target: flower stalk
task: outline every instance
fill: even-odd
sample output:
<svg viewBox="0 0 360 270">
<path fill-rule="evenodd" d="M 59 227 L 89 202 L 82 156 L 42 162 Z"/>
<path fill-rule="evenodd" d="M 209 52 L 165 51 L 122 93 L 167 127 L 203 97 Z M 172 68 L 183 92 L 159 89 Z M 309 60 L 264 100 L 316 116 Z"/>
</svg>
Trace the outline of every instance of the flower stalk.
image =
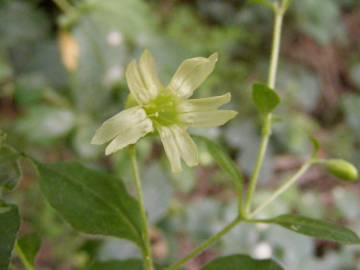
<svg viewBox="0 0 360 270">
<path fill-rule="evenodd" d="M 129 148 L 131 163 L 132 165 L 133 175 L 137 196 L 139 203 L 141 216 L 141 220 L 143 229 L 142 234 L 143 241 L 144 247 L 143 245 L 144 268 L 146 270 L 154 270 L 153 264 L 153 260 L 152 255 L 150 238 L 148 220 L 145 207 L 144 200 L 140 176 L 137 161 L 136 153 L 136 149 L 135 145 L 131 145 Z"/>
</svg>

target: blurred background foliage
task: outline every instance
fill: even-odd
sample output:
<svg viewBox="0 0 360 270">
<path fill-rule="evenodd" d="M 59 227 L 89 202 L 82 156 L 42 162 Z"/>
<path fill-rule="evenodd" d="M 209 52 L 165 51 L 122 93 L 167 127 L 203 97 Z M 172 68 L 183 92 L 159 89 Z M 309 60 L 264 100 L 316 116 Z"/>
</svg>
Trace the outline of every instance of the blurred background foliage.
<svg viewBox="0 0 360 270">
<path fill-rule="evenodd" d="M 182 59 L 197 56 L 207 56 L 216 51 L 220 53 L 220 59 L 214 72 L 196 96 L 218 95 L 230 91 L 233 97 L 230 107 L 240 112 L 237 118 L 223 128 L 206 131 L 205 135 L 220 142 L 228 151 L 248 178 L 254 165 L 259 139 L 259 119 L 250 98 L 250 89 L 253 82 L 266 80 L 272 31 L 272 14 L 267 8 L 250 4 L 243 0 L 74 0 L 71 7 L 62 10 L 51 0 L 1 0 L 0 5 L 0 128 L 7 133 L 8 143 L 46 162 L 74 159 L 121 174 L 128 184 L 131 176 L 126 150 L 105 159 L 102 148 L 90 145 L 90 139 L 101 122 L 122 108 L 128 93 L 124 73 L 127 63 L 148 47 L 155 55 L 162 79 L 167 82 Z M 356 0 L 294 0 L 285 21 L 278 85 L 283 102 L 277 112 L 271 146 L 261 178 L 262 191 L 256 200 L 261 200 L 301 163 L 302 158 L 310 153 L 309 134 L 314 134 L 322 143 L 322 156 L 348 159 L 360 168 L 360 2 Z M 153 226 L 151 232 L 155 256 L 160 264 L 166 264 L 185 254 L 231 220 L 236 214 L 235 195 L 230 181 L 214 164 L 210 156 L 201 144 L 201 166 L 174 176 L 169 173 L 159 142 L 152 137 L 141 141 L 139 146 L 143 170 L 146 203 Z M 138 256 L 135 247 L 125 241 L 80 235 L 63 222 L 45 202 L 40 195 L 35 173 L 29 164 L 23 162 L 23 179 L 16 193 L 3 193 L 8 200 L 20 202 L 23 221 L 21 234 L 35 232 L 42 235 L 42 246 L 37 261 L 38 269 L 86 269 L 93 259 L 107 261 L 117 258 L 133 258 Z M 213 248 L 191 262 L 187 268 L 194 270 L 219 254 L 246 253 L 258 258 L 275 257 L 291 270 L 360 270 L 360 249 L 356 247 L 342 247 L 335 244 L 295 235 L 276 227 L 241 225 Z M 320 170 L 313 169 L 303 178 L 300 183 L 265 212 L 264 217 L 287 212 L 299 212 L 313 217 L 329 219 L 347 225 L 360 234 L 360 186 L 341 184 Z M 0 181 L 16 181 L 21 171 L 15 165 L 7 176 L 0 173 Z M 12 269 L 23 269 L 18 260 L 14 257 Z"/>
</svg>

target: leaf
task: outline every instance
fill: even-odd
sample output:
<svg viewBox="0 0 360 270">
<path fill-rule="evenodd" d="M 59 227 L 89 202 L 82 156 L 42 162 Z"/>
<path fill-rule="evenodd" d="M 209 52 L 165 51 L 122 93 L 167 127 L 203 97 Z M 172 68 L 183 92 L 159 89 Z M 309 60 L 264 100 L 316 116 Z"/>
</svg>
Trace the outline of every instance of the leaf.
<svg viewBox="0 0 360 270">
<path fill-rule="evenodd" d="M 265 115 L 270 113 L 275 110 L 275 108 L 279 105 L 280 101 L 280 98 L 276 92 L 272 89 L 265 85 L 261 84 L 255 84 L 253 87 L 252 97 L 253 101 L 257 108 L 261 113 Z"/>
<path fill-rule="evenodd" d="M 211 262 L 200 270 L 283 270 L 283 268 L 274 261 L 270 259 L 262 260 L 257 260 L 250 257 L 246 255 L 231 255 L 233 256 L 221 257 Z"/>
<path fill-rule="evenodd" d="M 35 234 L 31 234 L 23 236 L 17 242 L 18 246 L 17 247 L 20 252 L 20 254 L 25 262 L 33 267 L 34 267 L 34 263 L 36 258 L 36 256 L 41 246 L 41 240 L 39 236 Z"/>
<path fill-rule="evenodd" d="M 20 217 L 18 209 L 16 205 L 8 205 L 0 201 L 0 270 L 4 270 L 8 269 L 12 251 L 14 246 L 17 235 L 20 225 Z"/>
<path fill-rule="evenodd" d="M 96 262 L 91 266 L 89 270 L 138 270 L 142 270 L 143 268 L 143 264 L 141 260 L 135 259 L 131 259 L 122 261 L 117 260 L 113 260 L 105 262 Z"/>
<path fill-rule="evenodd" d="M 64 162 L 55 164 L 48 165 L 36 163 L 40 173 L 40 182 L 41 190 L 52 207 L 68 222 L 77 230 L 91 234 L 109 235 L 133 241 L 142 247 L 143 243 L 141 235 L 142 227 L 141 223 L 139 206 L 136 200 L 128 194 L 124 185 L 120 179 L 100 171 L 90 169 L 77 162 Z"/>
<path fill-rule="evenodd" d="M 360 244 L 360 239 L 355 233 L 348 229 L 325 221 L 313 219 L 297 215 L 285 214 L 287 215 L 282 215 L 275 218 L 263 221 L 266 223 L 271 223 L 276 224 L 293 231 L 297 233 L 313 237 L 324 240 L 332 241 L 337 242 L 341 244 Z"/>
<path fill-rule="evenodd" d="M 312 145 L 312 156 L 316 156 L 319 152 L 321 147 L 320 143 L 317 139 L 317 138 L 311 135 L 309 135 L 309 139 Z"/>
<path fill-rule="evenodd" d="M 13 190 L 15 188 L 19 181 L 22 175 L 20 166 L 18 162 L 19 154 L 14 150 L 6 146 L 2 146 L 4 147 L 0 147 L 0 187 L 3 187 L 9 191 Z"/>
<path fill-rule="evenodd" d="M 223 148 L 214 142 L 204 137 L 199 137 L 206 145 L 207 149 L 213 158 L 216 162 L 230 177 L 234 182 L 237 187 L 241 188 L 243 187 L 244 179 L 236 164 L 235 163 L 224 150 Z"/>
</svg>

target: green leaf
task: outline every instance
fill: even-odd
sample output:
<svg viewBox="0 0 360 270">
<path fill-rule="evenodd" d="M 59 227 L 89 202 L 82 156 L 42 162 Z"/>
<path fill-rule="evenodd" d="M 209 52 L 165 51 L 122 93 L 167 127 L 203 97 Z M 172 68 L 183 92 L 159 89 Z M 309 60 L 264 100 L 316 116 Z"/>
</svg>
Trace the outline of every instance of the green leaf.
<svg viewBox="0 0 360 270">
<path fill-rule="evenodd" d="M 310 135 L 309 138 L 310 141 L 312 145 L 312 156 L 316 156 L 318 153 L 321 147 L 319 141 L 314 136 Z"/>
<path fill-rule="evenodd" d="M 18 240 L 17 245 L 17 250 L 18 248 L 20 254 L 18 255 L 22 256 L 23 261 L 26 261 L 27 264 L 33 266 L 31 267 L 35 268 L 34 265 L 36 257 L 36 256 L 41 246 L 41 240 L 39 236 L 35 234 L 31 234 L 23 236 Z"/>
<path fill-rule="evenodd" d="M 325 221 L 313 219 L 297 215 L 292 215 L 282 215 L 275 218 L 263 221 L 266 223 L 272 223 L 276 224 L 293 231 L 297 233 L 313 237 L 324 240 L 332 241 L 337 242 L 341 244 L 360 244 L 360 239 L 355 233 L 348 229 Z"/>
<path fill-rule="evenodd" d="M 131 259 L 122 261 L 114 260 L 113 260 L 105 262 L 96 262 L 91 266 L 89 270 L 138 270 L 142 270 L 143 268 L 143 264 L 141 260 L 135 259 Z"/>
<path fill-rule="evenodd" d="M 204 137 L 197 137 L 199 138 L 205 143 L 208 151 L 216 162 L 229 176 L 234 182 L 237 187 L 241 188 L 243 187 L 244 179 L 236 164 L 235 163 L 224 150 L 223 148 L 214 142 Z"/>
<path fill-rule="evenodd" d="M 283 268 L 274 261 L 270 259 L 262 260 L 257 260 L 250 257 L 246 255 L 231 255 L 233 256 L 222 257 L 215 260 L 211 262 L 200 270 L 283 270 Z"/>
<path fill-rule="evenodd" d="M 20 225 L 20 217 L 18 209 L 16 205 L 9 205 L 5 203 L 0 201 L 0 270 L 4 270 L 8 269 L 12 251 L 14 246 L 17 235 Z"/>
<path fill-rule="evenodd" d="M 6 146 L 2 146 L 4 147 L 0 147 L 0 187 L 4 187 L 6 189 L 10 191 L 14 189 L 18 183 L 22 175 L 20 166 L 18 162 L 19 154 L 14 150 Z"/>
<path fill-rule="evenodd" d="M 37 163 L 40 174 L 40 182 L 41 190 L 52 207 L 68 222 L 77 230 L 91 234 L 109 235 L 133 241 L 143 248 L 143 243 L 141 235 L 142 227 L 141 223 L 139 206 L 136 200 L 128 194 L 124 185 L 121 180 L 111 175 L 95 170 L 86 167 L 77 162 L 66 162 L 48 165 Z"/>
<path fill-rule="evenodd" d="M 279 105 L 280 101 L 280 98 L 276 92 L 272 89 L 265 85 L 261 84 L 255 84 L 253 87 L 252 97 L 253 101 L 257 108 L 261 113 L 265 115 L 270 113 L 275 110 L 275 108 Z"/>
</svg>

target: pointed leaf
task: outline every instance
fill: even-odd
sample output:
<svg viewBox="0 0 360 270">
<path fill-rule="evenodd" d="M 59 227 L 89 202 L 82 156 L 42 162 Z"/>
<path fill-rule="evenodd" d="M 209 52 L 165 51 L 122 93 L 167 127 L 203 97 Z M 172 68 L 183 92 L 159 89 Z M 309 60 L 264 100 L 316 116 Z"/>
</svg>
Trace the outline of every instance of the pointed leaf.
<svg viewBox="0 0 360 270">
<path fill-rule="evenodd" d="M 17 235 L 20 225 L 20 217 L 18 209 L 16 205 L 8 205 L 0 201 L 0 270 L 4 270 L 8 269 L 12 251 L 14 246 Z"/>
<path fill-rule="evenodd" d="M 121 180 L 111 175 L 92 169 L 86 167 L 77 162 L 66 162 L 48 165 L 37 163 L 37 166 L 40 173 L 40 180 L 41 190 L 52 207 L 68 222 L 77 230 L 91 234 L 109 235 L 130 240 L 143 247 L 141 234 L 142 228 L 140 220 L 140 213 L 139 206 L 136 200 L 128 194 L 124 185 Z"/>
<path fill-rule="evenodd" d="M 360 239 L 355 233 L 348 229 L 325 221 L 313 219 L 297 215 L 292 215 L 282 215 L 272 219 L 265 220 L 266 223 L 271 223 L 276 224 L 293 231 L 297 233 L 313 237 L 324 240 L 332 241 L 337 242 L 341 244 L 360 244 Z"/>
<path fill-rule="evenodd" d="M 91 266 L 89 270 L 138 270 L 142 270 L 143 268 L 143 264 L 141 260 L 135 259 L 131 259 L 122 261 L 117 260 L 113 260 L 104 262 L 96 262 Z"/>
<path fill-rule="evenodd" d="M 235 163 L 224 150 L 223 148 L 214 142 L 204 137 L 199 137 L 206 145 L 207 149 L 215 161 L 229 176 L 238 188 L 242 189 L 244 181 L 244 179 L 239 169 Z"/>
<path fill-rule="evenodd" d="M 33 266 L 31 267 L 35 268 L 35 265 L 34 265 L 37 254 L 41 246 L 41 240 L 39 236 L 35 234 L 30 234 L 28 235 L 23 236 L 17 241 L 18 246 L 17 247 L 21 256 L 23 261 L 26 261 L 27 264 Z"/>
<path fill-rule="evenodd" d="M 279 105 L 280 101 L 280 98 L 276 92 L 272 89 L 265 85 L 261 84 L 255 84 L 253 87 L 252 98 L 254 103 L 259 111 L 263 114 L 268 114 L 275 110 L 275 108 Z"/>
<path fill-rule="evenodd" d="M 321 147 L 319 141 L 314 136 L 310 135 L 309 138 L 309 139 L 311 143 L 313 148 L 312 151 L 312 156 L 316 156 L 318 153 Z"/>
<path fill-rule="evenodd" d="M 283 268 L 274 261 L 270 259 L 262 260 L 257 260 L 250 257 L 246 255 L 231 255 L 233 256 L 222 257 L 215 260 L 211 262 L 200 270 L 283 270 Z"/>
</svg>

